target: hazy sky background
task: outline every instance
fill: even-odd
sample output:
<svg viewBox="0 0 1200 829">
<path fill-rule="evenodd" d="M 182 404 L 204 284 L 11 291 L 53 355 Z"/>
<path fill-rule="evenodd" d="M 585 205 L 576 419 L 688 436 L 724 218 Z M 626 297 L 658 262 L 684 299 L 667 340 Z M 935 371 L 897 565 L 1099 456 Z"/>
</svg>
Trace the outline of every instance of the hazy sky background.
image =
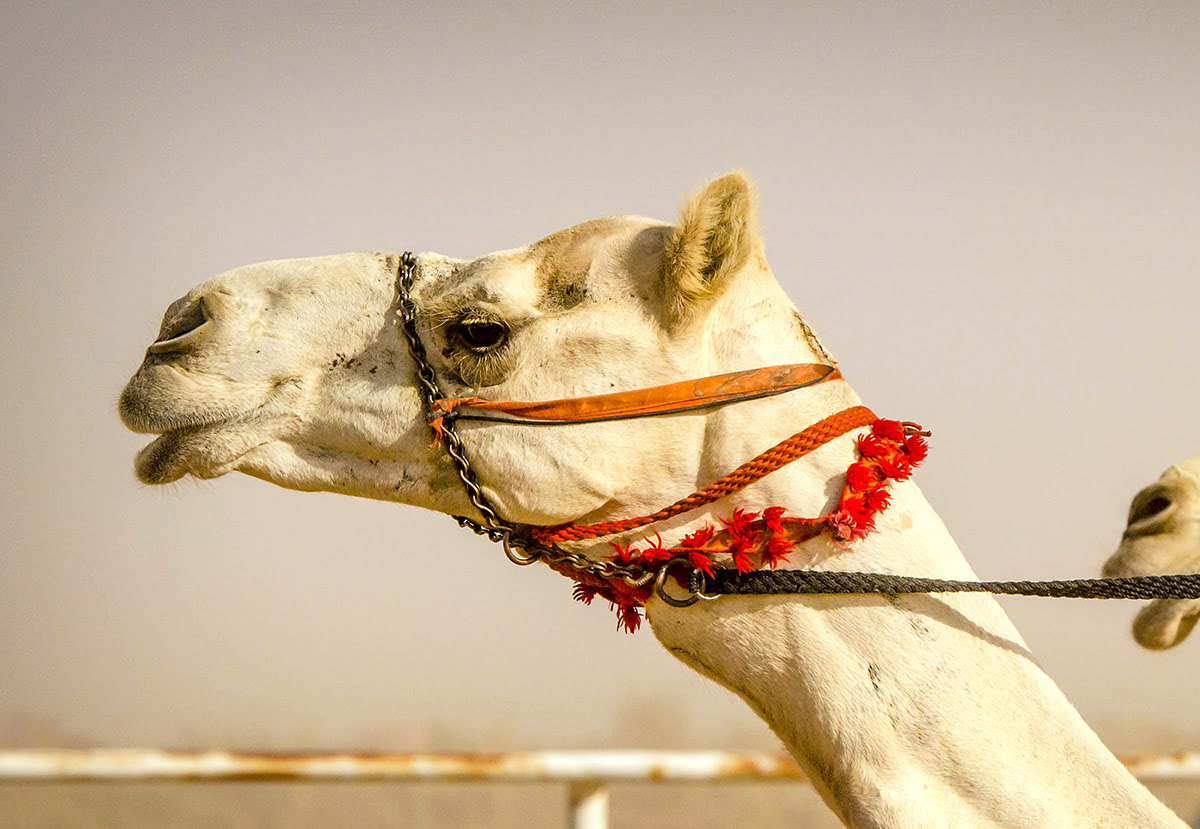
<svg viewBox="0 0 1200 829">
<path fill-rule="evenodd" d="M 933 428 L 933 452 L 918 480 L 984 578 L 1093 577 L 1118 540 L 1130 496 L 1173 462 L 1197 453 L 1200 257 L 1200 6 L 1192 3 L 954 4 L 361 4 L 6 4 L 0 22 L 3 117 L 0 328 L 5 399 L 0 417 L 0 736 L 41 721 L 89 743 L 417 748 L 667 743 L 731 748 L 772 742 L 743 704 L 670 658 L 647 632 L 625 637 L 605 609 L 574 604 L 567 581 L 541 567 L 520 569 L 439 514 L 343 497 L 293 493 L 243 477 L 150 490 L 133 479 L 131 457 L 147 440 L 122 428 L 114 405 L 170 301 L 209 276 L 249 262 L 359 250 L 435 250 L 463 258 L 515 246 L 588 218 L 627 212 L 671 219 L 685 194 L 716 174 L 743 167 L 759 182 L 768 255 L 778 276 L 874 410 Z M 1134 605 L 1005 599 L 1039 660 L 1092 722 L 1167 723 L 1200 732 L 1195 701 L 1200 641 L 1160 655 L 1139 651 L 1127 631 Z M 631 715 L 655 717 L 666 737 L 614 725 Z"/>
</svg>

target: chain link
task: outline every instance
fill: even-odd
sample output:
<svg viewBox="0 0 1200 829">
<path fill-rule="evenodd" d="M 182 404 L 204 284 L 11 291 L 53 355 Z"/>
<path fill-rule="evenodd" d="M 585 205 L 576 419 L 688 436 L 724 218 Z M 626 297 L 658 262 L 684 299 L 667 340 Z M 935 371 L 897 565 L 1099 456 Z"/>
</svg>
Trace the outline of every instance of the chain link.
<svg viewBox="0 0 1200 829">
<path fill-rule="evenodd" d="M 510 560 L 519 564 L 528 564 L 540 560 L 555 564 L 564 564 L 576 570 L 606 579 L 620 578 L 632 587 L 641 587 L 655 577 L 656 573 L 636 564 L 621 565 L 611 561 L 593 561 L 580 554 L 564 550 L 558 547 L 537 544 L 524 537 L 520 527 L 502 518 L 488 500 L 475 475 L 451 416 L 446 416 L 442 423 L 443 443 L 471 503 L 483 518 L 482 523 L 464 516 L 452 516 L 459 525 L 504 546 Z M 410 296 L 415 275 L 416 257 L 409 251 L 400 256 L 396 283 L 398 314 L 416 367 L 417 385 L 426 413 L 432 412 L 434 402 L 444 397 L 417 328 L 418 311 Z M 523 552 L 525 556 L 515 557 L 509 548 Z"/>
</svg>

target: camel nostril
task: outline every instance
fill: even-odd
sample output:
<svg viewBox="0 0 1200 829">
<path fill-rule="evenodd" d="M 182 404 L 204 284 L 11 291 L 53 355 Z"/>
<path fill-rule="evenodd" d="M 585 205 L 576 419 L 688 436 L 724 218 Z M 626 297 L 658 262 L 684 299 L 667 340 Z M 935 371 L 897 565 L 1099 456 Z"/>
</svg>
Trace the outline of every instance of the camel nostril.
<svg viewBox="0 0 1200 829">
<path fill-rule="evenodd" d="M 1137 494 L 1131 504 L 1127 525 L 1127 532 L 1134 530 L 1145 532 L 1162 523 L 1174 510 L 1175 502 L 1170 491 L 1160 487 L 1151 487 Z"/>
<path fill-rule="evenodd" d="M 1143 520 L 1157 515 L 1164 511 L 1171 505 L 1171 501 L 1167 498 L 1158 495 L 1141 506 L 1135 516 L 1135 520 Z"/>
<path fill-rule="evenodd" d="M 154 354 L 169 353 L 187 344 L 188 336 L 202 327 L 210 318 L 205 309 L 203 299 L 187 302 L 186 298 L 172 304 L 165 315 L 158 336 L 153 344 L 149 347 L 148 352 Z"/>
</svg>

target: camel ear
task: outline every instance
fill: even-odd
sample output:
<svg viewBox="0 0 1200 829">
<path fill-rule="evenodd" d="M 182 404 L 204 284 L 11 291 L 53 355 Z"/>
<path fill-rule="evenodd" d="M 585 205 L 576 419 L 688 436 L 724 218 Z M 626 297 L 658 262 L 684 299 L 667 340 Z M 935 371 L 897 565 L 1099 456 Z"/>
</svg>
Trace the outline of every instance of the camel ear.
<svg viewBox="0 0 1200 829">
<path fill-rule="evenodd" d="M 757 224 L 757 201 L 754 186 L 746 176 L 738 171 L 712 181 L 683 205 L 678 222 L 667 242 L 663 279 L 663 291 L 668 318 L 671 323 L 685 322 L 710 297 L 718 293 L 761 247 Z"/>
</svg>

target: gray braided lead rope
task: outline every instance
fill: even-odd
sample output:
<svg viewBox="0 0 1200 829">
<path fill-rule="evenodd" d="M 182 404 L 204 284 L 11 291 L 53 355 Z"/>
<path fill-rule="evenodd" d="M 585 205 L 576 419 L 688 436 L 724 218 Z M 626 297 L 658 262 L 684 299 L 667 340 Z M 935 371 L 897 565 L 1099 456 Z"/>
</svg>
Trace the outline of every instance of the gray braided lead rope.
<svg viewBox="0 0 1200 829">
<path fill-rule="evenodd" d="M 1200 574 L 1162 575 L 1115 578 L 1040 581 L 1005 581 L 981 582 L 912 577 L 887 574 L 805 570 L 754 571 L 740 574 L 732 570 L 719 570 L 711 578 L 695 570 L 689 580 L 689 590 L 705 596 L 743 594 L 764 595 L 787 594 L 890 594 L 976 592 L 1060 598 L 1111 599 L 1200 599 Z"/>
</svg>

